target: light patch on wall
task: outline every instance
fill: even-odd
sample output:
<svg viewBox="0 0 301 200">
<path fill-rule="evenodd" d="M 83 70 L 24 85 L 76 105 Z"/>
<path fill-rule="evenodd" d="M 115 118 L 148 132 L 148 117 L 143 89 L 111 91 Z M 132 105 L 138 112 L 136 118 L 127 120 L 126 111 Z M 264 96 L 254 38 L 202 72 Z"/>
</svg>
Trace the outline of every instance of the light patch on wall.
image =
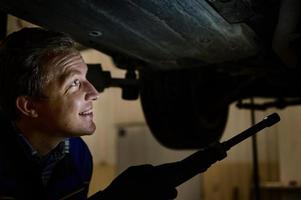
<svg viewBox="0 0 301 200">
<path fill-rule="evenodd" d="M 107 163 L 115 165 L 116 161 L 116 137 L 117 133 L 116 124 L 123 123 L 131 122 L 144 121 L 144 119 L 141 106 L 139 101 L 126 101 L 121 99 L 121 90 L 118 88 L 111 88 L 103 90 L 105 91 L 99 95 L 99 99 L 95 102 L 94 106 L 95 120 L 97 126 L 96 131 L 93 135 L 94 136 L 84 137 L 85 140 L 89 146 L 93 155 L 95 163 Z M 88 49 L 81 52 L 82 56 L 86 63 L 102 64 L 103 70 L 110 70 L 112 77 L 124 77 L 124 71 L 117 68 L 113 63 L 111 57 L 108 56 L 98 51 L 92 49 Z"/>
</svg>

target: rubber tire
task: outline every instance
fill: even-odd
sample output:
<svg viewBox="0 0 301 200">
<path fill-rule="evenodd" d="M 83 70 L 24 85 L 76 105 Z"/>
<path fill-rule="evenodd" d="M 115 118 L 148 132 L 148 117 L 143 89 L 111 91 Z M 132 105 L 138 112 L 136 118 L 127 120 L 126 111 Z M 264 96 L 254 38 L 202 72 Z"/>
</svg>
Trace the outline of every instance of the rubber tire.
<svg viewBox="0 0 301 200">
<path fill-rule="evenodd" d="M 218 90 L 223 90 L 219 85 L 218 80 L 214 80 L 214 78 L 210 77 L 198 70 L 179 70 L 177 71 L 158 72 L 150 71 L 140 71 L 141 89 L 140 94 L 141 102 L 145 118 L 148 125 L 155 138 L 163 145 L 169 148 L 176 149 L 199 149 L 213 142 L 220 140 L 226 124 L 228 115 L 228 104 L 222 102 L 223 92 Z"/>
</svg>

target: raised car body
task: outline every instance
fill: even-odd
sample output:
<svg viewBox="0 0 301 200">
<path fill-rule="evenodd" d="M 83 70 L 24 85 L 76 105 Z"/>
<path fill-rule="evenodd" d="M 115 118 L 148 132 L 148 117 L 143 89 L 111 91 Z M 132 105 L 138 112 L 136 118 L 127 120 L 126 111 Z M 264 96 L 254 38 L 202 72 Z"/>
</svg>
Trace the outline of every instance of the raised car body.
<svg viewBox="0 0 301 200">
<path fill-rule="evenodd" d="M 147 122 L 157 139 L 164 145 L 174 148 L 199 148 L 219 139 L 223 131 L 227 118 L 228 106 L 232 102 L 252 96 L 271 97 L 283 100 L 281 107 L 288 105 L 286 98 L 292 98 L 298 102 L 301 90 L 299 63 L 294 61 L 293 65 L 288 64 L 282 59 L 282 55 L 300 53 L 300 37 L 289 41 L 295 44 L 292 51 L 289 46 L 282 49 L 284 53 L 276 54 L 273 49 L 273 40 L 279 44 L 285 44 L 281 38 L 289 37 L 291 33 L 298 33 L 300 22 L 299 8 L 300 4 L 297 0 L 271 0 L 267 1 L 249 0 L 74 0 L 55 0 L 48 1 L 38 0 L 0 0 L 0 10 L 46 28 L 69 33 L 76 40 L 87 47 L 91 47 L 111 55 L 118 67 L 124 69 L 139 70 L 141 99 Z M 290 26 L 286 29 L 281 28 L 278 20 L 288 16 Z M 288 7 L 293 9 L 285 9 L 288 1 Z M 275 31 L 278 35 L 275 40 Z"/>
<path fill-rule="evenodd" d="M 63 1 L 57 0 L 47 1 L 17 0 L 19 1 L 2 0 L 0 4 L 3 10 L 38 25 L 59 31 L 67 32 L 84 45 L 108 52 L 124 54 L 151 63 L 161 69 L 174 69 L 177 65 L 178 60 L 185 58 L 196 59 L 204 64 L 221 63 L 227 61 L 237 60 L 255 55 L 257 49 L 256 36 L 253 30 L 243 23 L 230 24 L 221 16 L 204 0 L 189 0 L 183 1 L 177 0 L 173 1 L 167 0 L 104 0 L 100 1 L 94 0 L 67 0 Z"/>
</svg>

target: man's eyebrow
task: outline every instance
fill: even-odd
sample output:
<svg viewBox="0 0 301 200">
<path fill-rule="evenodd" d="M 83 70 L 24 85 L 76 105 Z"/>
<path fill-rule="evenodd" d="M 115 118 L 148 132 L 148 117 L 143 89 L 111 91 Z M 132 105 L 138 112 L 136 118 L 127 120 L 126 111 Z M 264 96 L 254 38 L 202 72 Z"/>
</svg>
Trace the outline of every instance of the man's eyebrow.
<svg viewBox="0 0 301 200">
<path fill-rule="evenodd" d="M 81 72 L 77 70 L 70 70 L 66 72 L 61 75 L 59 79 L 61 83 L 62 84 L 63 84 L 69 79 L 77 75 L 81 75 Z"/>
<path fill-rule="evenodd" d="M 81 61 L 77 60 L 78 61 L 72 61 L 65 63 L 65 65 L 63 69 L 63 71 L 60 77 L 61 82 L 62 81 L 66 80 L 71 77 L 75 75 L 81 75 L 83 72 L 85 76 L 86 74 L 88 69 L 87 68 L 82 71 L 81 72 L 82 68 L 81 70 L 77 69 L 78 68 L 73 66 L 80 65 L 82 64 Z"/>
</svg>

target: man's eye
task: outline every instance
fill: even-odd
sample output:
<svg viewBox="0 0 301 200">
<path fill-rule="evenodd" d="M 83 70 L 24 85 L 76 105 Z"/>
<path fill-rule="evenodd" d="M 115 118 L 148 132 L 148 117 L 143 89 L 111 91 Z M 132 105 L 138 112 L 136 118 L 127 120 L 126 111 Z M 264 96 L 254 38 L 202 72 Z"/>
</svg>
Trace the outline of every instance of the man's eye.
<svg viewBox="0 0 301 200">
<path fill-rule="evenodd" d="M 76 80 L 74 80 L 70 86 L 73 87 L 80 86 L 81 83 L 80 82 L 77 78 Z"/>
</svg>

